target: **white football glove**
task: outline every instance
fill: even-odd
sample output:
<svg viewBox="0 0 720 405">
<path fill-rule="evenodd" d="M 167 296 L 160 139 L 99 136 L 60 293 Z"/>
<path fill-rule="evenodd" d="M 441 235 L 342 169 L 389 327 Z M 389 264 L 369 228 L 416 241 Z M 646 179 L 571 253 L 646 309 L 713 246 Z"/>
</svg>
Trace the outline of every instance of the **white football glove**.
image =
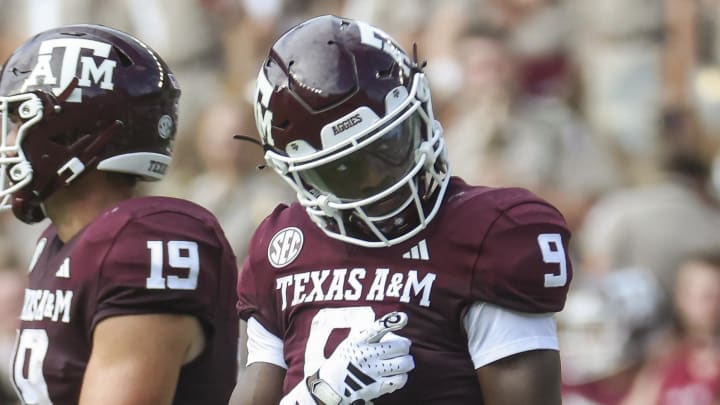
<svg viewBox="0 0 720 405">
<path fill-rule="evenodd" d="M 401 388 L 407 383 L 407 373 L 414 368 L 414 361 L 409 352 L 411 340 L 392 333 L 407 325 L 407 314 L 400 312 L 391 312 L 377 320 L 368 328 L 358 333 L 352 334 L 342 341 L 335 351 L 323 364 L 316 373 L 307 379 L 308 389 L 317 402 L 326 405 L 354 405 L 361 404 Z"/>
</svg>

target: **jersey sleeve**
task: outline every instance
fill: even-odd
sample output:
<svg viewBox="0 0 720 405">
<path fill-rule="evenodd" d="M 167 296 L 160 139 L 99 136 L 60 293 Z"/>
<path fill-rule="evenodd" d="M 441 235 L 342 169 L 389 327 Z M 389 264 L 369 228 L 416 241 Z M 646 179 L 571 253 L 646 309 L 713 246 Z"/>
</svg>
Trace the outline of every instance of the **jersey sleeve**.
<svg viewBox="0 0 720 405">
<path fill-rule="evenodd" d="M 176 212 L 160 212 L 131 220 L 120 229 L 102 262 L 99 274 L 97 308 L 92 321 L 92 327 L 102 320 L 110 316 L 156 313 L 188 314 L 197 317 L 210 333 L 215 322 L 215 302 L 223 302 L 219 282 L 234 282 L 235 271 L 227 262 L 227 253 L 212 225 L 192 216 Z"/>
<path fill-rule="evenodd" d="M 471 287 L 471 297 L 475 300 L 488 302 L 514 310 L 533 313 L 556 312 L 563 308 L 572 276 L 572 266 L 568 252 L 569 232 L 562 216 L 553 206 L 540 202 L 526 202 L 509 207 L 500 213 L 483 238 L 475 265 Z"/>
<path fill-rule="evenodd" d="M 279 337 L 283 336 L 280 317 L 281 312 L 277 302 L 276 285 L 275 276 L 278 270 L 273 268 L 268 264 L 267 255 L 267 246 L 272 235 L 272 224 L 276 215 L 285 206 L 279 206 L 274 213 L 263 221 L 257 229 L 250 242 L 247 255 L 243 263 L 238 280 L 237 289 L 238 300 L 237 305 L 237 310 L 241 319 L 248 320 L 252 317 L 261 325 L 271 333 Z"/>
</svg>

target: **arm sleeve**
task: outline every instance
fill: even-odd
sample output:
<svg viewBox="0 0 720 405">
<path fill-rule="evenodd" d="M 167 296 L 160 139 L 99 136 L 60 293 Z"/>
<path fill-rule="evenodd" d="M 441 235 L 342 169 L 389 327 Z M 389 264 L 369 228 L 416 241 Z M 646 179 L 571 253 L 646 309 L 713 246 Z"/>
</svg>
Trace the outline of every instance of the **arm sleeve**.
<svg viewBox="0 0 720 405">
<path fill-rule="evenodd" d="M 257 362 L 264 362 L 276 365 L 285 369 L 288 368 L 283 355 L 284 345 L 282 340 L 278 337 L 271 333 L 260 324 L 255 318 L 251 317 L 247 323 L 247 342 L 248 356 L 247 365 Z"/>
<path fill-rule="evenodd" d="M 100 321 L 111 316 L 156 313 L 172 313 L 196 316 L 206 328 L 206 332 L 211 332 L 216 310 L 214 302 L 221 294 L 219 283 L 224 270 L 229 276 L 235 273 L 234 264 L 226 263 L 226 253 L 211 226 L 189 215 L 173 212 L 162 212 L 131 220 L 119 231 L 101 265 L 97 295 L 98 306 L 92 320 L 92 329 Z"/>
<path fill-rule="evenodd" d="M 487 303 L 477 302 L 470 307 L 463 320 L 464 325 L 468 338 L 468 348 L 471 358 L 476 369 L 503 358 L 526 351 L 544 349 L 559 350 L 554 314 L 531 314 L 511 310 Z"/>
</svg>

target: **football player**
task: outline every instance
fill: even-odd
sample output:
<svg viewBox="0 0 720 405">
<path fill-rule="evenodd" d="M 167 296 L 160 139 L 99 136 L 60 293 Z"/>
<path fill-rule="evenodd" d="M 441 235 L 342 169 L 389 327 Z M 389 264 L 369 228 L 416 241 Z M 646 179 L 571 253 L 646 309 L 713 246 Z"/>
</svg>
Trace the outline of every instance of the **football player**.
<svg viewBox="0 0 720 405">
<path fill-rule="evenodd" d="M 169 166 L 177 124 L 177 113 L 180 90 L 174 76 L 160 56 L 138 39 L 111 28 L 94 25 L 73 25 L 47 30 L 28 40 L 10 56 L 0 73 L 0 207 L 28 224 L 49 218 L 50 224 L 39 239 L 30 266 L 12 370 L 13 381 L 24 404 L 226 404 L 236 380 L 237 315 L 235 311 L 237 274 L 234 256 L 213 214 L 189 201 L 160 197 L 134 197 L 137 181 L 161 180 Z"/>
<path fill-rule="evenodd" d="M 416 55 L 411 57 L 383 31 L 364 22 L 333 16 L 319 16 L 291 28 L 274 43 L 257 79 L 255 114 L 267 162 L 297 193 L 298 203 L 278 206 L 255 231 L 239 280 L 239 314 L 247 322 L 249 355 L 240 404 L 297 403 L 345 404 L 371 400 L 376 404 L 426 404 L 551 405 L 560 403 L 560 365 L 554 313 L 562 309 L 573 271 L 568 256 L 569 232 L 561 212 L 525 189 L 472 186 L 450 175 L 441 125 L 433 118 L 430 86 Z M 406 325 L 394 333 L 409 340 L 415 367 L 399 389 L 388 382 L 384 366 L 366 367 L 377 372 L 339 371 L 336 347 L 357 346 L 357 332 L 384 314 L 396 311 L 407 315 Z M 352 360 L 340 364 L 356 370 Z"/>
</svg>

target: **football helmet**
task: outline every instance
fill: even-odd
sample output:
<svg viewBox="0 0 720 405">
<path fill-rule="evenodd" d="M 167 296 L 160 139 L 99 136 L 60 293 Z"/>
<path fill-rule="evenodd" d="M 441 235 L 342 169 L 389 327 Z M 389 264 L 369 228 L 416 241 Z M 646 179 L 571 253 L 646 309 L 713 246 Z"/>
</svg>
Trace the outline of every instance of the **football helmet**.
<svg viewBox="0 0 720 405">
<path fill-rule="evenodd" d="M 180 89 L 166 63 L 149 47 L 129 34 L 105 26 L 93 25 L 70 25 L 42 32 L 21 45 L 8 59 L 0 73 L 0 210 L 12 209 L 17 217 L 28 224 L 44 219 L 43 201 L 61 187 L 66 186 L 91 169 L 131 174 L 143 180 L 157 180 L 163 177 L 171 159 L 171 150 L 177 126 L 177 112 Z"/>
<path fill-rule="evenodd" d="M 256 122 L 265 150 L 265 161 L 295 189 L 298 199 L 314 222 L 330 237 L 361 246 L 372 247 L 388 246 L 405 241 L 427 226 L 438 211 L 449 180 L 445 147 L 440 124 L 434 119 L 428 82 L 415 56 L 412 60 L 388 34 L 364 22 L 326 15 L 311 19 L 290 29 L 275 42 L 259 72 L 254 109 Z"/>
</svg>

